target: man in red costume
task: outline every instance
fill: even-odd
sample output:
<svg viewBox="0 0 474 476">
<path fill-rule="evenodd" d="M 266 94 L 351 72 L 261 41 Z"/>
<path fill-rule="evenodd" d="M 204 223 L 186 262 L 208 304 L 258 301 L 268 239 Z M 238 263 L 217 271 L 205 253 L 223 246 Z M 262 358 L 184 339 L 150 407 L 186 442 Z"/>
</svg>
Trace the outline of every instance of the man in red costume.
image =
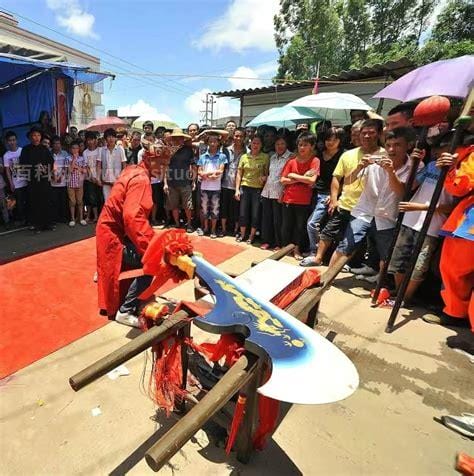
<svg viewBox="0 0 474 476">
<path fill-rule="evenodd" d="M 445 306 L 443 315 L 435 316 L 425 316 L 428 322 L 444 325 L 459 326 L 469 319 L 472 333 L 474 330 L 474 187 L 474 146 L 472 142 L 472 133 L 465 138 L 464 146 L 458 148 L 456 156 L 444 152 L 437 161 L 437 166 L 441 167 L 446 166 L 450 167 L 444 186 L 447 191 L 455 197 L 459 197 L 460 201 L 443 226 L 441 234 L 445 236 L 440 263 L 440 268 L 443 285 L 441 293 Z M 447 338 L 448 346 L 462 348 L 470 353 L 474 354 L 474 338 L 467 342 L 455 335 Z"/>
<path fill-rule="evenodd" d="M 138 297 L 151 283 L 153 277 L 146 275 L 140 276 L 133 280 L 124 299 L 121 295 L 119 277 L 122 270 L 128 268 L 141 268 L 141 258 L 145 252 L 154 234 L 148 218 L 153 206 L 151 186 L 150 180 L 152 176 L 159 176 L 163 162 L 169 152 L 164 148 L 155 155 L 144 154 L 142 162 L 138 165 L 131 165 L 125 168 L 115 183 L 99 217 L 96 230 L 98 293 L 100 313 L 122 324 L 135 327 L 139 327 L 137 314 L 140 303 Z"/>
</svg>

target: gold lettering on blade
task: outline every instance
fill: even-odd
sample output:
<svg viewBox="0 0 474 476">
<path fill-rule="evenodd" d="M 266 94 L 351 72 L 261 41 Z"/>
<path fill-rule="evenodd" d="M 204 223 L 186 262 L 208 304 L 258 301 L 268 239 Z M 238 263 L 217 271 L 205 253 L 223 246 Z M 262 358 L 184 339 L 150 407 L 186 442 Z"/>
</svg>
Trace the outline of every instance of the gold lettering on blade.
<svg viewBox="0 0 474 476">
<path fill-rule="evenodd" d="M 255 317 L 253 323 L 258 331 L 259 332 L 267 335 L 280 337 L 284 339 L 284 345 L 299 347 L 304 347 L 304 341 L 300 339 L 292 339 L 288 332 L 289 330 L 284 328 L 281 322 L 276 318 L 272 316 L 257 303 L 252 298 L 244 296 L 241 292 L 237 290 L 235 286 L 221 279 L 216 279 L 215 282 L 225 291 L 231 294 L 236 305 L 241 309 L 251 314 Z"/>
</svg>

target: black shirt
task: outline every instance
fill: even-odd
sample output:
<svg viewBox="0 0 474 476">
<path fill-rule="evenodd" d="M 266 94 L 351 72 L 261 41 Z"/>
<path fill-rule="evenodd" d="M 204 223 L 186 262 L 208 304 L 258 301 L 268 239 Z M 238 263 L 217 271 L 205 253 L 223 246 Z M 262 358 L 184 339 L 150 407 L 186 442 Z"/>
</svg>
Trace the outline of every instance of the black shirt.
<svg viewBox="0 0 474 476">
<path fill-rule="evenodd" d="M 41 181 L 50 181 L 50 175 L 52 171 L 54 163 L 54 159 L 50 150 L 42 144 L 37 145 L 27 144 L 22 150 L 19 160 L 20 165 L 25 167 L 25 171 L 29 176 L 30 183 Z"/>
<path fill-rule="evenodd" d="M 195 163 L 194 158 L 194 153 L 192 147 L 188 146 L 183 146 L 171 157 L 167 177 L 168 184 L 176 186 L 184 186 L 189 185 L 192 177 L 190 167 Z"/>
<path fill-rule="evenodd" d="M 317 155 L 320 159 L 320 174 L 317 179 L 315 188 L 319 194 L 324 194 L 329 195 L 330 191 L 333 173 L 338 161 L 344 150 L 339 150 L 331 159 L 327 161 L 323 159 L 323 153 L 321 152 Z"/>
</svg>

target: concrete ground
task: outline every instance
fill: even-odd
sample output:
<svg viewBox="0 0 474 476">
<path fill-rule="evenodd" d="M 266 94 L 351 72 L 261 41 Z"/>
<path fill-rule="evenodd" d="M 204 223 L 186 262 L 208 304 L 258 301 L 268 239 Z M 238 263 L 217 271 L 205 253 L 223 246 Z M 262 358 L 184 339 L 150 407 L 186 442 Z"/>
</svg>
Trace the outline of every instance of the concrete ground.
<svg viewBox="0 0 474 476">
<path fill-rule="evenodd" d="M 324 335 L 331 331 L 337 334 L 333 341 L 352 359 L 360 374 L 360 387 L 352 396 L 341 402 L 322 406 L 285 405 L 286 415 L 264 451 L 255 453 L 249 465 L 238 463 L 233 455 L 227 458 L 212 429 L 200 430 L 159 474 L 205 475 L 368 475 L 439 475 L 454 474 L 453 463 L 457 450 L 474 454 L 473 442 L 435 422 L 433 418 L 445 414 L 474 413 L 474 368 L 467 358 L 444 346 L 445 337 L 455 334 L 453 330 L 426 324 L 418 318 L 422 310 L 403 311 L 399 320 L 403 325 L 390 335 L 384 332 L 389 309 L 371 309 L 368 298 L 369 292 L 347 274 L 342 274 L 323 298 L 318 329 Z M 146 354 L 140 355 L 126 364 L 131 374 L 113 381 L 105 377 L 76 393 L 68 386 L 68 377 L 128 341 L 137 332 L 114 323 L 110 324 L 46 357 L 0 382 L 0 475 L 87 475 L 120 474 L 145 475 L 153 473 L 143 459 L 144 453 L 175 420 L 161 415 L 155 419 L 155 408 L 140 388 L 148 376 L 144 370 Z M 222 264 L 224 270 L 240 272 L 249 267 L 252 260 L 265 257 L 270 253 L 249 246 L 245 251 Z M 192 283 L 188 282 L 170 292 L 169 297 L 192 298 Z M 91 410 L 100 407 L 101 414 L 93 417 Z"/>
</svg>

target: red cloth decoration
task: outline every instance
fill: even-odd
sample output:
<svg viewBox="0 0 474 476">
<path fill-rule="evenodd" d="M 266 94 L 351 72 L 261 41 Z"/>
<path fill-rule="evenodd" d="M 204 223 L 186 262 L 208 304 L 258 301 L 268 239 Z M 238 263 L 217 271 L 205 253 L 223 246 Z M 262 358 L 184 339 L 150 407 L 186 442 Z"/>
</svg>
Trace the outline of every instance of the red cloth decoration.
<svg viewBox="0 0 474 476">
<path fill-rule="evenodd" d="M 268 435 L 272 434 L 276 426 L 280 408 L 280 402 L 264 395 L 259 395 L 258 401 L 259 425 L 257 428 L 253 437 L 253 447 L 258 450 L 263 450 L 266 444 L 266 440 Z"/>
<path fill-rule="evenodd" d="M 308 269 L 297 278 L 293 283 L 283 290 L 272 299 L 271 302 L 280 308 L 285 309 L 289 305 L 307 289 L 314 286 L 320 282 L 320 272 L 315 269 Z"/>
</svg>

